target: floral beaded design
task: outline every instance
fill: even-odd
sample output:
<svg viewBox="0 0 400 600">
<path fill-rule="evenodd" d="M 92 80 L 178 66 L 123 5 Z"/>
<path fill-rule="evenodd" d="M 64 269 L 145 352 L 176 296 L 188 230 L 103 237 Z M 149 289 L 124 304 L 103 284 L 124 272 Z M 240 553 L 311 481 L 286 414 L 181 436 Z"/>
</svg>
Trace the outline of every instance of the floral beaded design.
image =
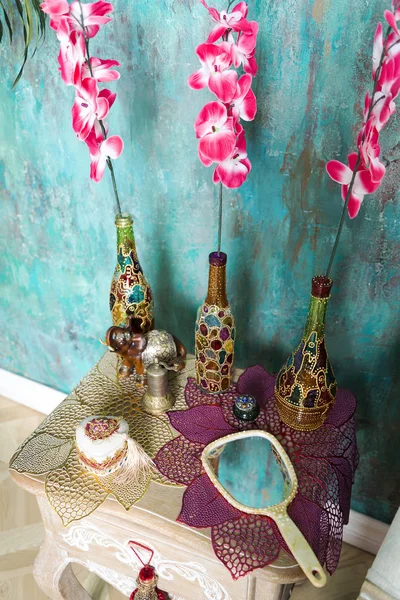
<svg viewBox="0 0 400 600">
<path fill-rule="evenodd" d="M 108 438 L 118 430 L 120 426 L 120 418 L 113 418 L 107 417 L 105 418 L 97 418 L 93 419 L 86 424 L 85 428 L 85 432 L 88 437 L 92 440 L 102 440 Z"/>
<path fill-rule="evenodd" d="M 152 291 L 145 277 L 137 256 L 131 216 L 116 217 L 117 233 L 117 262 L 111 285 L 110 296 L 110 309 L 114 326 L 125 326 L 129 317 L 133 316 L 140 320 L 142 333 L 146 333 L 154 327 L 154 305 Z"/>
<path fill-rule="evenodd" d="M 227 390 L 231 383 L 234 354 L 235 324 L 231 310 L 229 306 L 223 308 L 205 303 L 199 307 L 197 317 L 195 331 L 196 382 L 205 392 L 216 393 Z"/>
<path fill-rule="evenodd" d="M 311 300 L 306 326 L 300 343 L 290 356 L 279 372 L 276 383 L 276 398 L 281 419 L 287 424 L 299 430 L 312 430 L 321 426 L 325 420 L 328 412 L 335 402 L 337 387 L 336 381 L 326 348 L 324 331 L 326 313 L 332 281 L 322 276 L 313 277 Z"/>
</svg>

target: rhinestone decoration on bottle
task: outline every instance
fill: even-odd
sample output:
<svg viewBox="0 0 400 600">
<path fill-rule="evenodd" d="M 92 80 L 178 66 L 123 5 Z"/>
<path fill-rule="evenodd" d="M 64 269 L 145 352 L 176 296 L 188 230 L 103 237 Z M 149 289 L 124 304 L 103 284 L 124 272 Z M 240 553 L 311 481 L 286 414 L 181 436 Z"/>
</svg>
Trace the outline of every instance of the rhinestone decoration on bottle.
<svg viewBox="0 0 400 600">
<path fill-rule="evenodd" d="M 113 324 L 117 326 L 125 326 L 129 317 L 134 316 L 139 320 L 142 333 L 145 333 L 154 328 L 154 307 L 152 291 L 143 272 L 137 256 L 135 241 L 133 231 L 133 220 L 130 214 L 124 213 L 116 216 L 115 222 L 117 229 L 117 262 L 111 285 L 110 296 L 110 308 Z"/>
<path fill-rule="evenodd" d="M 301 342 L 289 357 L 287 361 L 280 371 L 276 380 L 275 395 L 280 418 L 286 424 L 295 429 L 306 431 L 314 430 L 323 425 L 329 411 L 335 403 L 337 384 L 326 349 L 324 331 L 327 306 L 329 299 L 332 280 L 323 276 L 313 277 L 312 286 L 311 301 L 306 325 Z"/>
<path fill-rule="evenodd" d="M 209 255 L 209 272 L 208 293 L 205 301 L 198 309 L 195 331 L 195 356 L 196 382 L 202 390 L 211 393 L 219 393 L 228 389 L 232 379 L 234 353 L 235 323 L 226 295 L 226 270 L 227 254 L 214 252 Z"/>
</svg>

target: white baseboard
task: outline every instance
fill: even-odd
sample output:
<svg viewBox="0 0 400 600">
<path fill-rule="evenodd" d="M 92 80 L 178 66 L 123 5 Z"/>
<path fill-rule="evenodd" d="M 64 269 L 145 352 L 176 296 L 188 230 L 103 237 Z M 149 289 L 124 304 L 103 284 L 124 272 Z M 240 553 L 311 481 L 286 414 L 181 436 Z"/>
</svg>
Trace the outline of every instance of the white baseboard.
<svg viewBox="0 0 400 600">
<path fill-rule="evenodd" d="M 4 396 L 14 401 L 47 415 L 54 410 L 59 403 L 65 398 L 65 394 L 46 386 L 4 370 L 0 368 L 0 395 Z M 349 524 L 344 527 L 344 533 L 343 538 L 345 542 L 356 547 L 373 554 L 377 553 L 390 526 L 379 521 L 357 512 L 351 510 L 350 515 Z"/>
<path fill-rule="evenodd" d="M 54 389 L 26 378 L 0 368 L 0 395 L 12 400 L 46 415 L 50 414 L 65 397 L 65 394 Z"/>
<path fill-rule="evenodd" d="M 349 524 L 344 527 L 343 539 L 346 543 L 376 555 L 389 529 L 389 525 L 367 516 L 352 510 L 350 510 Z"/>
</svg>

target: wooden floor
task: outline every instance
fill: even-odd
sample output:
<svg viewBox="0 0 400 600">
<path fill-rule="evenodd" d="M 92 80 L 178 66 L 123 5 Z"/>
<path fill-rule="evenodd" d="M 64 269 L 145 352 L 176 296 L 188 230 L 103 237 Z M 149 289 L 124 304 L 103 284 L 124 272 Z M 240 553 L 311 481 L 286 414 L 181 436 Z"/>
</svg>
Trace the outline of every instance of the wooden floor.
<svg viewBox="0 0 400 600">
<path fill-rule="evenodd" d="M 46 596 L 38 589 L 32 575 L 33 562 L 43 535 L 43 529 L 35 498 L 19 488 L 12 482 L 8 470 L 8 462 L 15 449 L 43 420 L 43 415 L 0 396 L 0 600 L 45 600 Z M 355 600 L 374 556 L 344 544 L 339 567 L 325 588 L 319 590 L 307 583 L 295 588 L 291 600 Z M 79 566 L 75 572 L 94 600 L 121 600 L 125 597 Z"/>
</svg>

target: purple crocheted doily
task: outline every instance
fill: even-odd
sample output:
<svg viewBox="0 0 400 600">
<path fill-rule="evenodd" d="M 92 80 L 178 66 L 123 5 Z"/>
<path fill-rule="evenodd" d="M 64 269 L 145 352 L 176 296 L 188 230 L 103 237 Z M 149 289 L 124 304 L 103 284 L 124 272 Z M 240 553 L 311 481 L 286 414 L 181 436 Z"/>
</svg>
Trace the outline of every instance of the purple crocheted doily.
<svg viewBox="0 0 400 600">
<path fill-rule="evenodd" d="M 171 424 L 181 434 L 161 448 L 155 459 L 157 467 L 168 479 L 186 486 L 178 521 L 195 528 L 210 528 L 214 552 L 236 579 L 273 562 L 282 550 L 290 553 L 273 520 L 265 516 L 249 515 L 231 506 L 216 489 L 202 468 L 201 454 L 205 446 L 216 439 L 243 429 L 262 429 L 274 434 L 287 451 L 297 473 L 299 487 L 295 498 L 288 508 L 288 513 L 309 542 L 320 562 L 332 575 L 338 564 L 342 541 L 343 525 L 348 522 L 351 490 L 358 459 L 354 419 L 356 400 L 352 393 L 343 389 L 338 390 L 336 402 L 323 427 L 311 432 L 295 431 L 280 421 L 274 398 L 275 379 L 259 365 L 246 370 L 226 393 L 212 396 L 204 394 L 190 377 L 184 390 L 188 410 L 168 412 Z M 237 420 L 232 413 L 234 398 L 243 393 L 254 395 L 262 408 L 256 421 L 249 424 Z"/>
</svg>

